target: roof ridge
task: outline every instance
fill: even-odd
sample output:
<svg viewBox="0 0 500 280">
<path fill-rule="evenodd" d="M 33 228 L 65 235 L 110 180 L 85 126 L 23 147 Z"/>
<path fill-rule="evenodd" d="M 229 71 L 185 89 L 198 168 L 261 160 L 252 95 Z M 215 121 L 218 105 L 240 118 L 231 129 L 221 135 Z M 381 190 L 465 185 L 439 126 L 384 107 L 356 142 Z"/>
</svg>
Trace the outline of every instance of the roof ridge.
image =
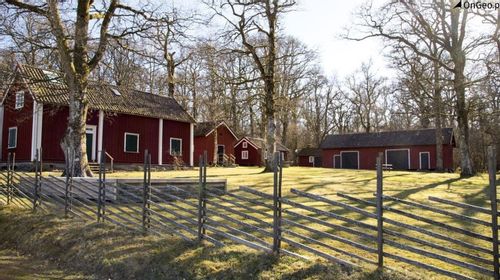
<svg viewBox="0 0 500 280">
<path fill-rule="evenodd" d="M 398 132 L 409 132 L 422 131 L 431 130 L 435 130 L 438 128 L 422 128 L 420 129 L 413 129 L 393 130 L 382 131 L 372 132 L 350 132 L 344 133 L 332 134 L 326 135 L 329 136 L 350 135 L 369 134 L 385 133 Z M 440 129 L 454 129 L 451 127 L 444 127 Z"/>
</svg>

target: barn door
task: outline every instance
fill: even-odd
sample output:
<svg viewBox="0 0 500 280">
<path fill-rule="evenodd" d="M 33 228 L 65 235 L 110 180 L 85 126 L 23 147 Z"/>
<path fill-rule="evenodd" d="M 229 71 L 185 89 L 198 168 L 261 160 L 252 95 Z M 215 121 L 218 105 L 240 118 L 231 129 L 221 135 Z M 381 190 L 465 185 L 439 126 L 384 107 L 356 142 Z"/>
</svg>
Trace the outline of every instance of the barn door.
<svg viewBox="0 0 500 280">
<path fill-rule="evenodd" d="M 341 164 L 340 155 L 334 155 L 333 162 L 333 167 L 336 168 L 341 168 Z"/>
<path fill-rule="evenodd" d="M 359 169 L 359 153 L 357 152 L 341 152 L 341 156 L 340 154 L 341 160 L 341 168 L 346 169 Z"/>
<path fill-rule="evenodd" d="M 398 150 L 386 150 L 386 163 L 388 164 L 392 164 L 392 168 L 396 170 L 408 170 L 410 169 L 409 156 L 409 149 L 400 149 Z"/>
<path fill-rule="evenodd" d="M 420 169 L 423 170 L 429 170 L 430 168 L 430 156 L 429 152 L 422 152 L 418 155 L 420 155 Z"/>
</svg>

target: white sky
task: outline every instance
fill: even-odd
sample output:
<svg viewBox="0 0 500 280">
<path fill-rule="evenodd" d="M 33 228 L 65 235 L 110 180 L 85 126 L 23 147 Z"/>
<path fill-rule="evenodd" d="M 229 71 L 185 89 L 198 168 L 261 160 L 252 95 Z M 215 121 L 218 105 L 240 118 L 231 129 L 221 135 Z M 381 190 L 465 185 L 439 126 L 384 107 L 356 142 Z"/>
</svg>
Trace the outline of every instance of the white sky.
<svg viewBox="0 0 500 280">
<path fill-rule="evenodd" d="M 382 53 L 382 44 L 376 39 L 372 39 L 358 42 L 339 39 L 339 35 L 343 33 L 345 27 L 348 27 L 351 23 L 353 13 L 365 0 L 299 0 L 299 4 L 295 12 L 287 14 L 283 22 L 283 26 L 288 34 L 298 38 L 312 48 L 317 50 L 320 57 L 320 61 L 327 77 L 335 73 L 340 77 L 347 75 L 359 68 L 362 62 L 367 62 L 372 59 L 375 69 L 386 71 L 384 60 Z M 379 73 L 386 77 L 388 73 Z"/>
</svg>

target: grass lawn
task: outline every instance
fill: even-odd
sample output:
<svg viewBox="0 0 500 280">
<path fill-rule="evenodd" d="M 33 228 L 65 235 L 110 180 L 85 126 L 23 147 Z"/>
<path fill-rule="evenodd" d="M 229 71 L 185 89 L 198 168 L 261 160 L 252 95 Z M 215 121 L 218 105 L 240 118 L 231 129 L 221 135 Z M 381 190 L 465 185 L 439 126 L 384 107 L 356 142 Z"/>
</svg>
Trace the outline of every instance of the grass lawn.
<svg viewBox="0 0 500 280">
<path fill-rule="evenodd" d="M 376 183 L 375 171 L 295 167 L 284 168 L 283 177 L 283 196 L 288 197 L 295 201 L 372 225 L 376 224 L 375 220 L 344 209 L 291 194 L 289 190 L 294 188 L 316 194 L 352 205 L 374 213 L 374 207 L 347 201 L 337 196 L 337 191 L 373 201 Z M 487 215 L 474 213 L 469 211 L 428 201 L 428 195 L 481 206 L 488 207 L 487 193 L 488 187 L 488 174 L 481 174 L 472 178 L 460 179 L 459 174 L 387 171 L 384 175 L 384 190 L 385 194 L 434 206 L 460 214 L 472 216 L 487 221 L 491 218 Z M 212 178 L 227 178 L 228 189 L 241 195 L 253 196 L 237 190 L 239 186 L 247 186 L 257 190 L 271 194 L 273 174 L 261 174 L 262 168 L 246 167 L 236 168 L 208 168 L 207 175 Z M 461 221 L 442 215 L 388 201 L 385 205 L 450 225 L 466 229 L 487 236 L 491 236 L 491 229 L 488 227 Z M 490 249 L 491 245 L 489 242 L 478 240 L 386 211 L 385 216 L 412 225 L 417 226 L 479 246 Z M 385 251 L 479 279 L 488 279 L 488 277 L 433 259 L 404 251 L 385 245 Z M 487 255 L 418 233 L 389 225 L 385 225 L 385 228 L 444 246 L 450 247 L 488 260 L 492 258 Z M 376 261 L 375 255 L 330 239 L 318 236 L 298 228 L 288 227 L 293 231 L 316 239 L 335 247 Z M 295 219 L 285 213 L 284 217 L 320 231 L 331 233 L 374 248 L 374 243 L 343 232 L 334 230 L 305 220 Z M 413 276 L 424 279 L 441 279 L 445 277 L 390 259 L 386 259 L 387 266 L 403 270 Z M 386 238 L 465 262 L 492 268 L 479 262 L 403 240 L 390 237 Z M 184 171 L 174 171 L 152 172 L 152 178 L 198 178 L 198 169 Z M 347 223 L 299 209 L 294 209 L 284 204 L 285 208 L 338 225 L 348 226 L 372 235 L 377 233 L 362 228 L 358 228 Z M 108 178 L 142 178 L 143 172 L 118 172 L 108 175 Z M 348 257 L 340 253 L 326 250 L 330 254 L 366 267 L 370 271 L 374 271 L 375 267 Z M 225 205 L 254 216 L 266 222 L 270 222 L 270 218 L 231 204 Z M 284 244 L 285 248 L 313 258 L 316 256 Z M 265 240 L 270 241 L 267 237 L 258 234 L 248 229 L 243 229 Z M 241 203 L 255 209 L 265 210 L 265 208 L 247 203 Z M 323 250 L 325 249 L 306 242 L 302 242 L 312 247 Z M 254 221 L 246 220 L 244 221 L 255 225 Z M 241 218 L 230 213 L 230 217 Z M 300 242 L 300 239 L 286 236 Z"/>
</svg>

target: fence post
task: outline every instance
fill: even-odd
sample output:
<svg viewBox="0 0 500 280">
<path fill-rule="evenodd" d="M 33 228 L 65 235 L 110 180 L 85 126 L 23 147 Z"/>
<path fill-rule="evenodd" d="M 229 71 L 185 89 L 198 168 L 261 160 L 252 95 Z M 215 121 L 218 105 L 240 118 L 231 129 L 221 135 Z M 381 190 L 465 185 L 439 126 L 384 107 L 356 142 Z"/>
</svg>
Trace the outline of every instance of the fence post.
<svg viewBox="0 0 500 280">
<path fill-rule="evenodd" d="M 383 235 L 383 175 L 382 160 L 383 154 L 380 152 L 376 160 L 377 176 L 376 206 L 377 210 L 377 227 L 378 231 L 377 238 L 378 267 L 383 268 L 384 263 L 384 259 L 383 242 L 384 244 Z"/>
<path fill-rule="evenodd" d="M 273 252 L 279 255 L 281 244 L 281 218 L 282 214 L 281 203 L 281 189 L 282 183 L 281 185 L 282 175 L 282 164 L 281 159 L 280 152 L 275 152 L 274 169 L 273 192 Z"/>
<path fill-rule="evenodd" d="M 7 164 L 7 181 L 6 186 L 7 200 L 7 204 L 10 204 L 10 191 L 11 177 L 11 173 L 10 168 L 11 168 L 10 164 L 11 158 L 11 153 L 8 153 Z"/>
<path fill-rule="evenodd" d="M 99 163 L 99 180 L 98 201 L 98 211 L 97 216 L 98 222 L 103 221 L 104 221 L 105 217 L 105 212 L 106 190 L 106 173 L 105 166 L 106 162 L 105 161 L 106 159 L 103 152 L 101 152 L 99 156 L 101 157 Z"/>
<path fill-rule="evenodd" d="M 493 258 L 494 272 L 494 279 L 499 279 L 500 277 L 499 253 L 498 230 L 498 213 L 497 200 L 496 177 L 496 149 L 492 146 L 488 146 L 488 165 L 489 177 L 490 199 L 491 203 L 492 233 Z"/>
<path fill-rule="evenodd" d="M 74 158 L 73 153 L 70 149 L 67 149 L 67 156 L 66 171 L 65 192 L 65 217 L 68 217 L 69 213 L 71 210 L 71 194 L 72 190 L 71 189 L 73 177 L 74 162 Z"/>
<path fill-rule="evenodd" d="M 206 186 L 206 176 L 207 154 L 205 150 L 203 156 L 200 156 L 199 160 L 199 185 L 198 208 L 198 241 L 201 241 L 206 233 L 205 225 L 206 219 L 206 192 L 205 194 Z"/>
<path fill-rule="evenodd" d="M 40 197 L 39 196 L 39 184 L 41 183 L 40 180 L 41 180 L 39 172 L 40 172 L 39 160 L 40 156 L 39 149 L 36 150 L 35 159 L 35 163 L 34 161 L 35 167 L 35 180 L 34 184 L 33 201 L 33 211 L 36 212 Z"/>
<path fill-rule="evenodd" d="M 148 150 L 145 150 L 144 157 L 144 167 L 143 202 L 142 210 L 143 214 L 142 220 L 143 232 L 147 234 L 147 231 L 150 227 L 150 202 L 149 204 L 150 197 L 150 193 L 151 171 L 151 156 Z"/>
</svg>

